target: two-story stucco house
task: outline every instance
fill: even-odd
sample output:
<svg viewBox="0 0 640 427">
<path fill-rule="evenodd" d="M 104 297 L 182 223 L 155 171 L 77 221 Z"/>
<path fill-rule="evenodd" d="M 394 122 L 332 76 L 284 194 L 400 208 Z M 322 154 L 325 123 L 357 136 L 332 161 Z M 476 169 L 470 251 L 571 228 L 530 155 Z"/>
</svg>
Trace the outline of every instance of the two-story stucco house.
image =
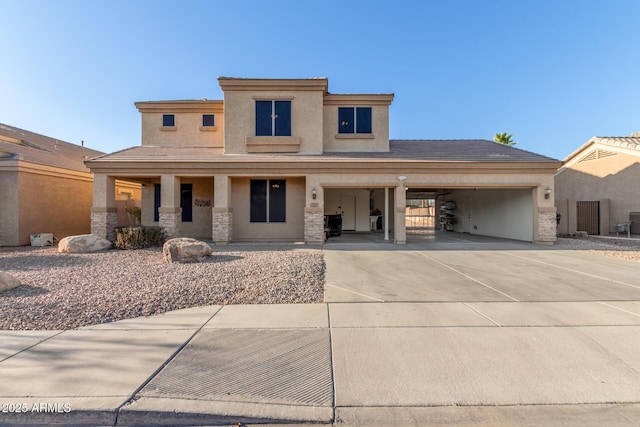
<svg viewBox="0 0 640 427">
<path fill-rule="evenodd" d="M 296 79 L 251 79 L 222 77 L 218 79 L 225 100 L 156 101 L 135 103 L 142 116 L 142 145 L 92 159 L 86 163 L 95 175 L 91 232 L 112 238 L 114 225 L 114 184 L 116 179 L 142 183 L 142 224 L 163 226 L 169 235 L 208 238 L 219 244 L 235 241 L 287 241 L 324 242 L 324 214 L 341 214 L 344 231 L 376 232 L 380 237 L 401 244 L 406 242 L 405 212 L 407 195 L 416 192 L 428 193 L 439 205 L 448 200 L 449 230 L 543 243 L 553 243 L 556 234 L 555 209 L 551 195 L 559 161 L 485 140 L 389 140 L 389 108 L 394 94 L 331 94 L 326 78 Z"/>
</svg>

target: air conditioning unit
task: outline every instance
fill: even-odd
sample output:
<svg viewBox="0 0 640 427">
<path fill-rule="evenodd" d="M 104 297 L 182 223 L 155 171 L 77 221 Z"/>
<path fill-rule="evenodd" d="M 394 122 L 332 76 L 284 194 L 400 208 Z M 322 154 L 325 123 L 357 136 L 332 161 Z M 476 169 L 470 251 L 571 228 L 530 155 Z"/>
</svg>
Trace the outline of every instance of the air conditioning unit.
<svg viewBox="0 0 640 427">
<path fill-rule="evenodd" d="M 54 235 L 51 233 L 42 233 L 30 235 L 31 246 L 37 246 L 41 247 L 48 246 L 53 246 L 54 240 Z"/>
</svg>

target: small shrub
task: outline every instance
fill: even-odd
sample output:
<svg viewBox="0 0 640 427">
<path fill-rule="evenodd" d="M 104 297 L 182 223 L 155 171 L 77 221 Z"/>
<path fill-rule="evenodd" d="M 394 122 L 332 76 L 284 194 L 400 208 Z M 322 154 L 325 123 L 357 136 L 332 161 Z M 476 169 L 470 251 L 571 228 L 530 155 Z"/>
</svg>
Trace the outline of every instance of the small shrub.
<svg viewBox="0 0 640 427">
<path fill-rule="evenodd" d="M 163 245 L 165 238 L 165 232 L 163 228 L 156 226 L 141 226 L 137 227 L 118 227 L 115 229 L 116 235 L 115 246 L 120 249 L 140 249 Z"/>
</svg>

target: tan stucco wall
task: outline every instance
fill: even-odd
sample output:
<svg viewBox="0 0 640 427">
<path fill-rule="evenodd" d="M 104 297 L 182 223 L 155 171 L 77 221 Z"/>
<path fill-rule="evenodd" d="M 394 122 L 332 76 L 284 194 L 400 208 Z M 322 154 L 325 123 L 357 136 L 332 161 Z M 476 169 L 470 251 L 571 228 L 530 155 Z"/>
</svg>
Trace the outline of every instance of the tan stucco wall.
<svg viewBox="0 0 640 427">
<path fill-rule="evenodd" d="M 18 208 L 19 204 L 18 181 L 18 171 L 2 171 L 0 174 L 0 246 L 14 246 L 19 245 L 19 221 Z"/>
<path fill-rule="evenodd" d="M 93 203 L 92 192 L 92 183 L 89 179 L 82 180 L 37 174 L 20 172 L 18 189 L 20 193 L 19 202 L 19 239 L 18 244 L 23 245 L 30 244 L 30 234 L 52 233 L 59 239 L 72 235 L 90 233 L 91 208 Z"/>
<path fill-rule="evenodd" d="M 575 163 L 560 170 L 555 177 L 555 195 L 556 203 L 562 210 L 563 217 L 560 225 L 563 232 L 575 232 L 570 224 L 576 220 L 572 216 L 572 211 L 575 216 L 575 207 L 571 208 L 568 204 L 575 205 L 575 201 L 601 201 L 601 217 L 608 213 L 608 225 L 601 224 L 601 234 L 608 234 L 614 232 L 612 225 L 616 223 L 629 221 L 629 212 L 640 212 L 640 160 L 640 156 L 623 153 L 617 153 L 616 155 Z M 609 207 L 608 212 L 602 212 L 603 208 L 602 201 L 609 199 Z"/>
<path fill-rule="evenodd" d="M 166 112 L 150 112 L 142 113 L 142 146 L 204 146 L 223 147 L 224 141 L 224 114 L 220 112 L 206 111 L 202 112 L 174 112 L 170 110 Z M 175 127 L 170 129 L 162 127 L 162 118 L 163 114 L 175 114 Z M 215 114 L 215 128 L 202 127 L 202 114 Z"/>
<path fill-rule="evenodd" d="M 324 105 L 324 124 L 323 128 L 324 138 L 324 151 L 331 152 L 370 151 L 389 151 L 389 106 L 375 106 L 364 104 L 349 104 L 348 102 L 344 105 Z M 338 107 L 357 107 L 367 106 L 372 107 L 372 134 L 338 134 Z"/>
<path fill-rule="evenodd" d="M 233 240 L 239 241 L 248 240 L 293 240 L 302 241 L 304 237 L 304 218 L 305 196 L 305 178 L 286 178 L 286 223 L 250 223 L 250 178 L 232 178 L 232 193 L 231 200 L 233 212 Z M 255 179 L 269 179 L 269 177 L 258 177 Z M 272 179 L 284 179 L 275 177 Z"/>
<path fill-rule="evenodd" d="M 245 138 L 255 136 L 255 100 L 291 100 L 291 137 L 300 137 L 300 144 L 299 153 L 318 154 L 322 153 L 323 125 L 322 91 L 309 91 L 279 90 L 277 91 L 226 91 L 224 96 L 225 114 L 225 153 L 230 154 L 246 153 Z"/>
<path fill-rule="evenodd" d="M 455 201 L 457 206 L 453 212 L 457 222 L 454 227 L 454 231 L 527 241 L 533 241 L 533 233 L 534 229 L 533 222 L 534 214 L 532 189 L 507 189 L 453 190 L 444 200 Z"/>
<path fill-rule="evenodd" d="M 116 188 L 115 201 L 117 209 L 117 226 L 126 226 L 135 225 L 126 211 L 127 208 L 133 206 L 141 207 L 142 192 L 140 184 L 136 183 L 117 180 L 115 186 Z"/>
<path fill-rule="evenodd" d="M 212 213 L 211 209 L 213 205 L 213 178 L 207 177 L 202 178 L 190 177 L 182 177 L 179 183 L 193 184 L 193 191 L 192 222 L 183 222 L 181 225 L 181 236 L 188 237 L 210 239 L 211 235 Z M 159 222 L 153 222 L 154 198 L 154 184 L 159 184 L 161 179 L 157 178 L 142 187 L 142 224 L 159 226 Z"/>
</svg>

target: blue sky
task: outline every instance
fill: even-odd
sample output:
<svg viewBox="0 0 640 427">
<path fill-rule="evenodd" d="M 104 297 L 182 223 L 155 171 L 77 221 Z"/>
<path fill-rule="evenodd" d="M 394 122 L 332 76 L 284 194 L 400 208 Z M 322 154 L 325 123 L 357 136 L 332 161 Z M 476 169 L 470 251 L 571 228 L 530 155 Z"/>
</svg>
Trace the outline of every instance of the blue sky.
<svg viewBox="0 0 640 427">
<path fill-rule="evenodd" d="M 68 1 L 0 0 L 2 63 L 0 67 L 0 122 L 79 144 L 81 140 L 94 149 L 110 152 L 140 144 L 140 116 L 132 103 L 138 101 L 184 99 L 223 99 L 216 77 L 300 78 L 323 76 L 328 78 L 330 93 L 395 93 L 390 112 L 390 137 L 396 139 L 492 139 L 495 132 L 511 132 L 519 148 L 562 159 L 593 136 L 623 136 L 640 130 L 640 0 L 536 0 L 312 1 L 176 1 L 116 0 Z"/>
</svg>

